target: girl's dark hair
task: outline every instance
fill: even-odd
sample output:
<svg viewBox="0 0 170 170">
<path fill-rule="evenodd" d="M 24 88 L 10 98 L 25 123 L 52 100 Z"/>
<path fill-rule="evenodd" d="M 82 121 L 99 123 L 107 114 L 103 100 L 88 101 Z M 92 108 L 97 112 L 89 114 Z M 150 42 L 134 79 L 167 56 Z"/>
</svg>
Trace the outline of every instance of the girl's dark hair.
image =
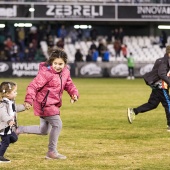
<svg viewBox="0 0 170 170">
<path fill-rule="evenodd" d="M 64 61 L 66 65 L 67 61 L 67 56 L 66 52 L 62 49 L 57 47 L 55 50 L 49 50 L 50 56 L 48 60 L 45 62 L 49 65 L 52 65 L 52 63 L 56 58 L 60 58 L 64 60 L 62 61 Z"/>
<path fill-rule="evenodd" d="M 7 95 L 7 93 L 9 93 L 18 85 L 16 83 L 12 82 L 2 82 L 0 85 L 0 97 L 2 100 L 2 97 L 6 97 Z"/>
</svg>

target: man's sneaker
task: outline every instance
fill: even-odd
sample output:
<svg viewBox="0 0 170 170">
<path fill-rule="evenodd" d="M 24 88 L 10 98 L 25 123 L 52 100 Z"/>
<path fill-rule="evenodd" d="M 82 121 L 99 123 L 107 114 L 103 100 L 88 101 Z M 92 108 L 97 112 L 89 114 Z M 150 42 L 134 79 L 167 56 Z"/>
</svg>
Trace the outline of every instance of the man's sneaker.
<svg viewBox="0 0 170 170">
<path fill-rule="evenodd" d="M 132 125 L 132 123 L 135 118 L 135 114 L 133 110 L 133 108 L 128 108 L 127 110 L 127 114 L 129 123 L 131 123 Z"/>
<path fill-rule="evenodd" d="M 7 159 L 2 156 L 0 156 L 0 163 L 10 163 L 11 161 Z"/>
<path fill-rule="evenodd" d="M 54 152 L 50 151 L 52 152 L 47 152 L 46 157 L 44 158 L 49 159 L 66 159 L 67 157 L 59 153 L 55 152 Z"/>
</svg>

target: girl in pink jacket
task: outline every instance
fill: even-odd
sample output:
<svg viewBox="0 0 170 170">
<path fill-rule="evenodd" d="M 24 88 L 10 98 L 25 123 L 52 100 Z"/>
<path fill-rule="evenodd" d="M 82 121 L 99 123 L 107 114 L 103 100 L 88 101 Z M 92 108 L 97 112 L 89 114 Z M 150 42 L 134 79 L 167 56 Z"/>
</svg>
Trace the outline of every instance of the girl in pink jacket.
<svg viewBox="0 0 170 170">
<path fill-rule="evenodd" d="M 60 108 L 62 104 L 62 94 L 65 89 L 71 97 L 71 102 L 77 101 L 79 96 L 78 91 L 72 80 L 70 76 L 70 72 L 66 66 L 67 60 L 67 54 L 61 49 L 57 48 L 56 50 L 52 51 L 50 56 L 47 62 L 40 63 L 39 70 L 38 74 L 28 86 L 26 95 L 25 100 L 25 105 L 28 110 L 33 105 L 34 114 L 40 117 L 40 126 L 19 126 L 17 130 L 17 134 L 25 133 L 46 135 L 50 132 L 49 139 L 48 151 L 45 158 L 49 159 L 66 159 L 66 156 L 58 153 L 57 149 L 57 144 L 60 132 L 62 128 L 62 122 L 60 116 Z"/>
</svg>

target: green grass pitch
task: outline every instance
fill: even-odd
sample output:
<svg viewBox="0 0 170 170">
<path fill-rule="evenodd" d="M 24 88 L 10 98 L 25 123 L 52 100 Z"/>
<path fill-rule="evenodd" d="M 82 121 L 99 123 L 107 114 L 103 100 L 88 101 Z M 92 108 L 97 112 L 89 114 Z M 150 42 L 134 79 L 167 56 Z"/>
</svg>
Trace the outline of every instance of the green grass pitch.
<svg viewBox="0 0 170 170">
<path fill-rule="evenodd" d="M 63 94 L 63 105 L 61 109 L 61 116 L 63 123 L 63 128 L 59 139 L 58 146 L 59 152 L 67 156 L 67 160 L 44 160 L 47 150 L 48 140 L 48 136 L 43 136 L 24 134 L 19 136 L 19 140 L 15 144 L 11 144 L 7 151 L 5 156 L 13 161 L 8 164 L 0 164 L 0 169 L 5 170 L 79 170 L 161 170 L 166 170 L 170 169 L 170 134 L 166 130 L 166 120 L 163 107 L 159 104 L 158 108 L 149 112 L 137 115 L 133 124 L 129 124 L 127 120 L 127 107 L 135 107 L 147 101 L 150 94 L 151 90 L 144 82 L 143 79 L 128 80 L 124 79 L 108 78 L 74 78 L 73 80 L 80 92 L 80 100 L 74 104 L 70 104 L 70 99 L 66 92 Z M 18 95 L 16 99 L 16 103 L 23 103 L 27 85 L 33 79 L 29 78 L 16 78 L 2 79 L 1 77 L 0 81 L 10 80 L 18 83 Z M 33 115 L 33 109 L 18 114 L 18 121 L 20 125 L 34 125 L 39 124 L 39 118 Z"/>
</svg>

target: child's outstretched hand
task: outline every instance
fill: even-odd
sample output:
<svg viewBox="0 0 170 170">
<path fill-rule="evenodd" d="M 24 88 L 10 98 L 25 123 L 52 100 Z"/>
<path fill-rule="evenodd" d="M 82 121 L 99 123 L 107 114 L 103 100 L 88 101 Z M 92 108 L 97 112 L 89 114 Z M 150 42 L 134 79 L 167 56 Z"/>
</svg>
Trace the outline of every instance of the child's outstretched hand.
<svg viewBox="0 0 170 170">
<path fill-rule="evenodd" d="M 72 103 L 72 104 L 77 101 L 78 101 L 78 96 L 76 95 L 72 95 L 71 98 L 70 103 Z"/>
<path fill-rule="evenodd" d="M 28 110 L 32 107 L 31 106 L 29 103 L 25 102 L 24 105 L 27 111 Z"/>
<path fill-rule="evenodd" d="M 10 128 L 11 127 L 16 123 L 14 121 L 10 121 L 9 124 Z"/>
</svg>

